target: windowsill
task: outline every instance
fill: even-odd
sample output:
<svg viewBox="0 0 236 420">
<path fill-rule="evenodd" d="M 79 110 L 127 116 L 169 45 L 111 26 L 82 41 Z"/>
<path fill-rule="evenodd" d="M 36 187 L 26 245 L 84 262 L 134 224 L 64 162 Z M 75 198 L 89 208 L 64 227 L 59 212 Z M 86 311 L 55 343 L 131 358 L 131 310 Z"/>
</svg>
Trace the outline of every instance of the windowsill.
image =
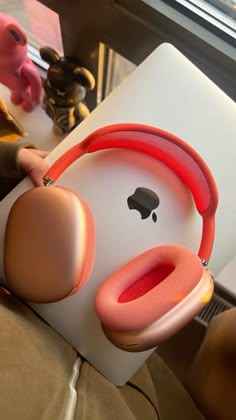
<svg viewBox="0 0 236 420">
<path fill-rule="evenodd" d="M 20 105 L 15 105 L 11 102 L 10 97 L 10 92 L 8 88 L 2 84 L 0 84 L 0 96 L 6 104 L 8 110 L 13 116 L 22 126 L 28 134 L 28 136 L 21 139 L 17 142 L 21 142 L 33 143 L 41 149 L 46 150 L 51 150 L 55 148 L 60 142 L 61 138 L 54 135 L 52 127 L 53 127 L 52 120 L 47 116 L 45 112 L 42 108 L 40 104 L 31 112 L 25 112 Z"/>
</svg>

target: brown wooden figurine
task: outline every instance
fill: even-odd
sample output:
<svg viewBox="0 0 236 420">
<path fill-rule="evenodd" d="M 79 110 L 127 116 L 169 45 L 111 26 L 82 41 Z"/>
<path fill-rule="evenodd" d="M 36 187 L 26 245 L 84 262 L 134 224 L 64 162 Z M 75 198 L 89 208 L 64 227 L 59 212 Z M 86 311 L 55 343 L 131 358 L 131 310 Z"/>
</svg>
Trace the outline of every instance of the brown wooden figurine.
<svg viewBox="0 0 236 420">
<path fill-rule="evenodd" d="M 95 81 L 93 76 L 89 70 L 79 65 L 77 60 L 70 57 L 62 57 L 53 49 L 47 46 L 45 46 L 40 48 L 40 54 L 43 60 L 47 62 L 49 66 L 47 73 L 47 77 L 44 83 L 44 95 L 43 106 L 47 114 L 53 121 L 55 134 L 62 135 L 70 132 L 85 118 L 89 115 L 89 110 L 83 101 L 88 91 L 93 89 L 95 85 Z"/>
</svg>

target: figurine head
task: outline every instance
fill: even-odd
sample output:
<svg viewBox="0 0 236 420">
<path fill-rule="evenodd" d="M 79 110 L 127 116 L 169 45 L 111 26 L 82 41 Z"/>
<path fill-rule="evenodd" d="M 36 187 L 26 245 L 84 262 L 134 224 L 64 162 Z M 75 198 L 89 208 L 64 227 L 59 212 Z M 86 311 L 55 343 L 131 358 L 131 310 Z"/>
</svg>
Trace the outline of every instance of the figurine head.
<svg viewBox="0 0 236 420">
<path fill-rule="evenodd" d="M 40 52 L 41 58 L 49 64 L 49 67 L 47 73 L 47 78 L 44 84 L 45 93 L 51 103 L 57 106 L 66 107 L 71 107 L 76 105 L 84 99 L 87 91 L 93 89 L 95 85 L 95 81 L 93 76 L 90 71 L 78 64 L 78 61 L 70 57 L 60 57 L 58 53 L 53 49 L 47 46 L 40 48 Z"/>
<path fill-rule="evenodd" d="M 19 24 L 16 19 L 9 15 L 0 13 L 0 40 L 1 38 L 0 47 L 0 68 L 6 70 L 12 69 L 13 70 L 23 63 L 27 55 L 27 39 L 25 34 L 22 28 Z"/>
</svg>

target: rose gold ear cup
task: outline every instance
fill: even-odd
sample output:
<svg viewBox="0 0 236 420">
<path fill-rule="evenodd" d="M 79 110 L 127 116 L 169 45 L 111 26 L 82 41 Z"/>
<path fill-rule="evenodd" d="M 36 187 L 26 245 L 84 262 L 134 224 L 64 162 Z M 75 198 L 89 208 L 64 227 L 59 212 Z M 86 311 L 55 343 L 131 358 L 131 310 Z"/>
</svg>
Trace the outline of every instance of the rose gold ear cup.
<svg viewBox="0 0 236 420">
<path fill-rule="evenodd" d="M 9 214 L 6 229 L 4 249 L 4 266 L 6 279 L 9 289 L 21 298 L 31 302 L 52 302 L 60 300 L 75 292 L 85 284 L 92 269 L 95 246 L 95 232 L 93 219 L 90 211 L 86 203 L 70 190 L 62 187 L 38 187 L 26 192 L 16 200 Z"/>
<path fill-rule="evenodd" d="M 120 349 L 129 352 L 139 352 L 151 349 L 159 345 L 177 332 L 182 328 L 201 311 L 211 298 L 214 290 L 213 278 L 212 273 L 208 270 L 204 270 L 201 279 L 194 289 L 168 312 L 151 324 L 141 330 L 133 331 L 118 331 L 109 329 L 106 325 L 101 324 L 104 333 L 110 342 Z"/>
</svg>

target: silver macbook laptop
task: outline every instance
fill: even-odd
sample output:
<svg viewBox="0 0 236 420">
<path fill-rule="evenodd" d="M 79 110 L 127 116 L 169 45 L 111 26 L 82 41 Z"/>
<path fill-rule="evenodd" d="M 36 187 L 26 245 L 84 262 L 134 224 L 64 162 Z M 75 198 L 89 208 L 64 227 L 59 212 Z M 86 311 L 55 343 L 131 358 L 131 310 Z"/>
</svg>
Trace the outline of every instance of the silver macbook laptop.
<svg viewBox="0 0 236 420">
<path fill-rule="evenodd" d="M 115 348 L 105 337 L 94 309 L 94 297 L 99 286 L 112 273 L 140 253 L 155 246 L 168 243 L 184 245 L 197 252 L 201 235 L 201 219 L 196 211 L 190 192 L 176 174 L 163 164 L 150 157 L 137 152 L 121 150 L 109 150 L 85 156 L 71 165 L 58 180 L 57 184 L 71 188 L 87 202 L 92 211 L 96 229 L 96 246 L 95 261 L 91 275 L 85 287 L 78 293 L 57 303 L 32 305 L 34 309 L 84 356 L 95 368 L 116 385 L 123 385 L 149 356 L 152 350 L 133 354 Z M 236 104 L 230 99 L 176 49 L 168 44 L 163 44 L 152 53 L 97 109 L 51 152 L 47 159 L 50 164 L 68 149 L 96 129 L 110 124 L 126 122 L 141 123 L 159 127 L 178 136 L 193 146 L 208 164 L 215 178 L 219 192 L 219 205 L 216 221 L 216 237 L 210 267 L 216 275 L 234 255 L 236 250 L 236 190 L 233 183 L 236 178 L 235 158 L 236 154 Z M 160 199 L 160 204 L 156 210 L 155 221 L 152 216 L 142 220 L 138 210 L 130 210 L 127 204 L 127 198 L 132 195 L 137 187 L 149 188 L 156 193 Z M 3 250 L 5 226 L 9 211 L 13 203 L 22 192 L 32 187 L 29 180 L 25 178 L 0 204 L 0 276 L 4 283 Z"/>
</svg>

